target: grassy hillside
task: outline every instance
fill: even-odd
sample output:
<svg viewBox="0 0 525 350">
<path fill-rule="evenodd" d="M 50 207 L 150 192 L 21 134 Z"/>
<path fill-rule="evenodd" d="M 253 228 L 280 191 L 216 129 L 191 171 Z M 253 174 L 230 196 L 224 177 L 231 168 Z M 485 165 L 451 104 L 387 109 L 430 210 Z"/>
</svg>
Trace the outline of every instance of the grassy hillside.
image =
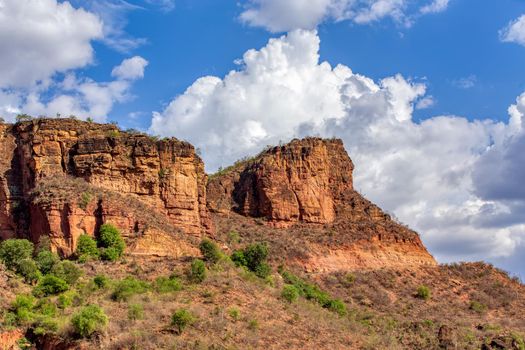
<svg viewBox="0 0 525 350">
<path fill-rule="evenodd" d="M 462 349 L 495 349 L 503 343 L 510 349 L 523 349 L 525 294 L 523 284 L 509 278 L 505 273 L 485 264 L 460 264 L 419 269 L 364 271 L 324 274 L 307 274 L 292 266 L 276 266 L 271 244 L 266 257 L 264 249 L 247 249 L 249 245 L 240 237 L 230 237 L 234 243 L 218 246 L 209 241 L 203 249 L 204 256 L 180 259 L 130 256 L 125 255 L 113 261 L 100 261 L 95 248 L 91 257 L 82 255 L 83 263 L 54 261 L 43 269 L 42 247 L 38 247 L 28 259 L 35 261 L 40 271 L 29 274 L 16 263 L 12 265 L 4 250 L 0 249 L 0 255 L 9 269 L 3 267 L 0 274 L 1 306 L 1 326 L 4 333 L 20 330 L 25 336 L 17 342 L 21 348 L 90 349 L 419 349 L 455 348 Z M 50 275 L 68 282 L 66 290 L 44 290 L 42 284 Z M 270 262 L 268 271 L 261 267 Z M 202 267 L 197 258 L 205 260 Z"/>
</svg>

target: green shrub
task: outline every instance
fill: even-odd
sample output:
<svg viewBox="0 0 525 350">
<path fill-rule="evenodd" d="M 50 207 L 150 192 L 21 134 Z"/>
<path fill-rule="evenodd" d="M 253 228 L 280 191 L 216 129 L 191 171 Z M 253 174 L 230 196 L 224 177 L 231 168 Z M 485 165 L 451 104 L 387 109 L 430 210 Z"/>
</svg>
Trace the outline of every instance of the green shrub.
<svg viewBox="0 0 525 350">
<path fill-rule="evenodd" d="M 155 281 L 155 290 L 159 293 L 166 293 L 180 291 L 182 288 L 182 284 L 179 279 L 175 277 L 171 277 L 169 278 L 161 276 L 162 277 L 158 277 Z"/>
<path fill-rule="evenodd" d="M 57 300 L 57 304 L 60 309 L 65 309 L 79 303 L 79 296 L 77 292 L 75 291 L 68 291 L 58 296 Z"/>
<path fill-rule="evenodd" d="M 138 320 L 143 319 L 144 314 L 144 310 L 142 305 L 140 304 L 130 304 L 128 308 L 128 318 L 131 320 Z"/>
<path fill-rule="evenodd" d="M 337 299 L 333 299 L 329 294 L 323 291 L 317 286 L 313 284 L 309 283 L 288 271 L 281 271 L 281 274 L 285 282 L 289 284 L 294 286 L 298 291 L 299 295 L 316 302 L 323 307 L 335 312 L 341 315 L 345 315 L 347 311 L 346 306 L 343 302 Z"/>
<path fill-rule="evenodd" d="M 101 274 L 94 277 L 93 280 L 94 285 L 99 289 L 103 289 L 109 286 L 110 282 L 110 279 L 106 276 Z"/>
<path fill-rule="evenodd" d="M 102 260 L 114 262 L 118 260 L 121 256 L 121 254 L 118 249 L 113 247 L 108 247 L 110 248 L 101 248 L 100 251 L 100 256 Z"/>
<path fill-rule="evenodd" d="M 67 261 L 62 261 L 55 265 L 51 270 L 51 274 L 66 281 L 70 285 L 74 285 L 82 275 L 82 270 L 76 266 L 73 262 L 65 260 Z"/>
<path fill-rule="evenodd" d="M 234 262 L 236 266 L 247 266 L 247 264 L 246 260 L 244 256 L 244 252 L 241 250 L 235 250 L 231 256 L 231 260 Z"/>
<path fill-rule="evenodd" d="M 136 294 L 140 294 L 144 293 L 148 291 L 150 287 L 148 283 L 144 281 L 142 281 L 130 276 L 125 278 L 117 283 L 112 294 L 112 299 L 116 301 L 126 301 L 132 296 Z"/>
<path fill-rule="evenodd" d="M 345 316 L 347 314 L 347 310 L 346 306 L 341 300 L 337 299 L 333 299 L 329 301 L 328 304 L 327 308 L 332 311 L 335 312 L 341 316 Z"/>
<path fill-rule="evenodd" d="M 265 264 L 268 254 L 268 248 L 266 244 L 257 243 L 250 245 L 244 249 L 244 256 L 246 260 L 246 266 L 252 271 L 256 272 L 260 265 Z"/>
<path fill-rule="evenodd" d="M 241 239 L 239 233 L 235 230 L 231 230 L 228 234 L 228 242 L 231 244 L 235 244 L 239 243 Z"/>
<path fill-rule="evenodd" d="M 233 307 L 228 311 L 230 317 L 235 321 L 236 321 L 240 320 L 241 316 L 239 308 Z"/>
<path fill-rule="evenodd" d="M 38 267 L 42 273 L 43 274 L 48 274 L 51 270 L 60 260 L 57 254 L 54 253 L 48 250 L 41 250 L 37 255 L 35 259 L 36 262 Z"/>
<path fill-rule="evenodd" d="M 257 330 L 259 328 L 259 324 L 258 320 L 254 319 L 250 319 L 252 320 L 249 320 L 248 325 L 248 329 L 253 330 Z"/>
<path fill-rule="evenodd" d="M 97 247 L 97 242 L 90 236 L 82 233 L 79 237 L 77 244 L 76 253 L 77 257 L 82 257 L 85 259 L 94 258 L 98 258 L 99 254 L 99 251 Z"/>
<path fill-rule="evenodd" d="M 191 264 L 190 270 L 189 273 L 189 278 L 192 282 L 199 283 L 203 282 L 205 280 L 207 272 L 206 273 L 206 268 L 205 264 L 202 260 L 198 259 L 194 259 Z"/>
<path fill-rule="evenodd" d="M 299 291 L 297 289 L 294 285 L 285 285 L 281 293 L 281 297 L 290 303 L 294 302 L 298 299 L 299 295 Z"/>
<path fill-rule="evenodd" d="M 17 295 L 14 301 L 11 306 L 11 310 L 13 313 L 16 323 L 20 325 L 27 324 L 33 321 L 34 315 L 33 311 L 35 304 L 35 298 L 29 295 Z"/>
<path fill-rule="evenodd" d="M 208 239 L 203 239 L 205 240 L 202 240 L 199 246 L 201 253 L 203 256 L 205 261 L 209 263 L 214 264 L 218 262 L 222 257 L 222 254 L 219 248 L 216 243 Z"/>
<path fill-rule="evenodd" d="M 39 282 L 37 286 L 34 288 L 33 293 L 36 296 L 45 296 L 58 294 L 67 291 L 69 287 L 68 283 L 62 279 L 53 275 L 45 275 Z"/>
<path fill-rule="evenodd" d="M 80 197 L 78 204 L 81 209 L 85 210 L 91 201 L 92 199 L 92 194 L 88 192 L 83 192 Z"/>
<path fill-rule="evenodd" d="M 416 297 L 424 300 L 428 300 L 431 298 L 431 294 L 430 289 L 426 286 L 422 285 L 418 287 L 416 291 Z"/>
<path fill-rule="evenodd" d="M 26 282 L 32 284 L 37 282 L 43 276 L 39 269 L 36 262 L 31 259 L 24 259 L 18 263 L 17 272 L 19 274 L 23 277 Z"/>
<path fill-rule="evenodd" d="M 173 314 L 171 324 L 176 327 L 179 334 L 181 334 L 184 329 L 188 326 L 195 322 L 195 318 L 188 310 L 184 309 L 180 309 Z"/>
<path fill-rule="evenodd" d="M 47 298 L 39 299 L 35 306 L 35 310 L 40 314 L 44 316 L 52 317 L 56 316 L 57 312 L 57 306 Z"/>
<path fill-rule="evenodd" d="M 99 306 L 93 305 L 88 306 L 84 307 L 77 313 L 73 317 L 71 321 L 75 333 L 82 337 L 86 338 L 91 336 L 95 332 L 103 330 L 108 323 L 108 318 L 104 312 Z"/>
<path fill-rule="evenodd" d="M 469 307 L 469 309 L 481 314 L 482 313 L 483 313 L 487 310 L 487 306 L 479 302 L 475 301 L 471 301 Z"/>
<path fill-rule="evenodd" d="M 33 253 L 34 247 L 33 243 L 25 239 L 9 239 L 0 243 L 0 260 L 4 263 L 7 268 L 16 272 L 19 262 L 25 259 L 30 259 Z"/>
<path fill-rule="evenodd" d="M 271 271 L 270 266 L 266 262 L 268 255 L 268 248 L 266 244 L 257 243 L 248 246 L 244 250 L 240 251 L 236 251 L 232 254 L 231 259 L 237 266 L 244 266 L 261 278 L 265 278 L 270 275 Z"/>
<path fill-rule="evenodd" d="M 258 265 L 257 265 L 254 272 L 257 277 L 262 278 L 266 278 L 271 274 L 271 270 L 270 266 L 266 263 L 262 263 Z"/>
<path fill-rule="evenodd" d="M 343 283 L 346 287 L 353 285 L 356 279 L 355 275 L 351 273 L 348 273 L 344 276 Z"/>
<path fill-rule="evenodd" d="M 35 323 L 33 325 L 33 330 L 34 334 L 40 336 L 48 334 L 53 334 L 57 332 L 59 328 L 58 322 L 52 318 L 51 317 L 43 316 L 38 316 L 36 319 Z"/>
<path fill-rule="evenodd" d="M 106 249 L 102 249 L 101 255 L 102 259 L 112 261 L 116 260 L 122 256 L 126 247 L 125 243 L 120 233 L 117 228 L 110 224 L 103 224 L 100 229 L 100 236 L 99 243 L 101 247 Z"/>
</svg>

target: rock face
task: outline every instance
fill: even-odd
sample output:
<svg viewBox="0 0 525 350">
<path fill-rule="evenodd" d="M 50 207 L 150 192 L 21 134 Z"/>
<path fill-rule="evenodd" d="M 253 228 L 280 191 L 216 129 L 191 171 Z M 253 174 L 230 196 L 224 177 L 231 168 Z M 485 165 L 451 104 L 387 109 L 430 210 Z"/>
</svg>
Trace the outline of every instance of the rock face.
<svg viewBox="0 0 525 350">
<path fill-rule="evenodd" d="M 208 204 L 211 210 L 225 212 L 232 209 L 242 214 L 255 217 L 265 217 L 276 226 L 285 227 L 297 222 L 318 223 L 330 223 L 335 220 L 337 209 L 353 191 L 352 182 L 353 165 L 346 153 L 341 140 L 325 140 L 314 138 L 295 140 L 288 145 L 272 148 L 256 159 L 247 163 L 245 167 L 239 167 L 225 176 L 219 176 L 211 180 L 208 185 L 209 199 Z"/>
<path fill-rule="evenodd" d="M 24 234 L 29 235 L 36 241 L 40 235 L 50 234 L 56 249 L 66 255 L 74 251 L 77 237 L 83 233 L 94 234 L 102 221 L 111 221 L 130 235 L 139 231 L 141 222 L 145 225 L 146 218 L 140 219 L 141 214 L 123 206 L 116 201 L 112 203 L 99 197 L 97 202 L 91 201 L 96 188 L 122 195 L 126 195 L 165 216 L 164 220 L 178 230 L 188 234 L 199 235 L 211 229 L 211 224 L 206 207 L 206 176 L 203 163 L 191 144 L 174 139 L 157 140 L 142 134 L 120 132 L 116 126 L 107 124 L 96 124 L 67 119 L 38 119 L 33 121 L 1 126 L 0 149 L 4 152 L 0 164 L 0 234 L 3 238 Z M 60 186 L 61 182 L 71 194 L 67 201 L 39 201 L 32 193 L 41 183 L 58 178 L 63 178 L 47 190 L 64 191 Z M 87 188 L 68 187 L 67 177 L 82 178 L 91 187 Z"/>
<path fill-rule="evenodd" d="M 270 226 L 281 228 L 291 228 L 298 225 L 314 225 L 326 227 L 325 233 L 334 234 L 341 238 L 341 242 L 332 247 L 304 238 L 304 244 L 309 244 L 309 257 L 297 260 L 306 270 L 317 271 L 343 270 L 352 267 L 373 267 L 430 264 L 437 264 L 424 247 L 417 233 L 395 222 L 378 207 L 354 191 L 352 179 L 353 164 L 345 150 L 341 140 L 335 139 L 306 138 L 302 140 L 293 140 L 288 144 L 268 149 L 253 159 L 240 163 L 213 176 L 208 183 L 208 208 L 218 216 L 234 213 L 247 217 L 264 219 Z M 291 234 L 297 230 L 288 230 Z"/>
</svg>

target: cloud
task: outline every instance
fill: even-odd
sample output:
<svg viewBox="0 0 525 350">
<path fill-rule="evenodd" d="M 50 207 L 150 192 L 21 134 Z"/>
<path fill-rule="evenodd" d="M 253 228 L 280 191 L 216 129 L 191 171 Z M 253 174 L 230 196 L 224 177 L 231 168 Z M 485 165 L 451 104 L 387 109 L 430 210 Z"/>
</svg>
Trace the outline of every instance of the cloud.
<svg viewBox="0 0 525 350">
<path fill-rule="evenodd" d="M 67 74 L 62 81 L 52 83 L 43 90 L 34 89 L 28 92 L 0 93 L 0 110 L 7 120 L 13 121 L 17 114 L 24 113 L 36 116 L 42 115 L 52 117 L 59 115 L 65 116 L 74 115 L 82 119 L 91 118 L 96 121 L 103 122 L 107 120 L 107 116 L 112 109 L 114 104 L 129 101 L 132 97 L 130 91 L 133 81 L 143 77 L 143 71 L 148 62 L 142 58 L 136 55 L 134 58 L 124 60 L 120 65 L 115 67 L 113 71 L 116 79 L 108 82 L 97 82 L 88 78 L 79 79 L 72 73 Z"/>
<path fill-rule="evenodd" d="M 84 7 L 92 13 L 96 14 L 102 21 L 103 25 L 103 36 L 102 40 L 105 44 L 113 49 L 122 53 L 128 53 L 147 42 L 146 38 L 137 38 L 128 34 L 125 29 L 128 23 L 127 16 L 130 11 L 139 10 L 144 8 L 123 0 L 71 0 L 73 4 Z"/>
<path fill-rule="evenodd" d="M 432 107 L 434 106 L 436 102 L 434 98 L 431 96 L 426 96 L 418 101 L 415 106 L 417 110 L 427 109 Z"/>
<path fill-rule="evenodd" d="M 475 86 L 477 82 L 477 76 L 475 75 L 469 75 L 471 76 L 461 78 L 453 81 L 452 84 L 457 87 L 463 89 L 469 89 Z"/>
<path fill-rule="evenodd" d="M 127 80 L 132 80 L 140 78 L 143 78 L 144 74 L 144 68 L 148 65 L 148 61 L 143 58 L 139 56 L 135 56 L 125 60 L 118 66 L 113 69 L 111 75 L 117 78 Z"/>
<path fill-rule="evenodd" d="M 92 40 L 106 40 L 107 23 L 103 23 L 103 19 L 94 13 L 81 8 L 74 8 L 70 2 L 58 2 L 54 0 L 0 0 L 0 42 L 2 46 L 0 53 L 0 115 L 11 122 L 18 113 L 38 115 L 54 116 L 58 113 L 64 115 L 73 114 L 83 118 L 92 117 L 96 120 L 103 122 L 115 103 L 123 102 L 129 99 L 132 81 L 143 77 L 144 69 L 148 63 L 144 58 L 137 56 L 125 60 L 112 71 L 115 80 L 106 82 L 97 82 L 87 78 L 77 78 L 74 72 L 87 66 L 93 62 L 94 54 Z M 110 3 L 124 7 L 124 2 L 115 1 Z M 96 2 L 101 6 L 105 2 Z"/>
<path fill-rule="evenodd" d="M 102 22 L 97 16 L 82 9 L 75 9 L 67 2 L 58 2 L 54 0 L 1 0 L 0 5 L 0 42 L 2 47 L 0 51 L 0 88 L 28 88 L 40 81 L 44 81 L 50 78 L 57 72 L 63 72 L 90 64 L 93 59 L 93 49 L 90 42 L 102 38 Z"/>
<path fill-rule="evenodd" d="M 486 174 L 494 158 L 509 163 L 500 167 L 504 173 L 516 173 L 515 179 L 523 178 L 522 168 L 516 169 L 512 161 L 524 162 L 516 152 L 524 146 L 516 137 L 522 133 L 522 121 L 525 110 L 525 94 L 508 110 L 511 117 L 508 123 L 485 120 L 470 121 L 458 116 L 436 116 L 416 123 L 411 116 L 416 107 L 428 106 L 431 97 L 426 95 L 426 85 L 397 75 L 377 81 L 353 72 L 348 66 L 319 62 L 320 39 L 315 31 L 298 30 L 271 40 L 262 49 L 246 51 L 239 68 L 222 78 L 210 76 L 199 78 L 181 95 L 173 99 L 164 111 L 154 113 L 150 131 L 165 136 L 184 137 L 201 149 L 209 171 L 231 164 L 237 159 L 257 152 L 266 145 L 308 135 L 342 138 L 355 164 L 355 185 L 357 189 L 405 222 L 421 232 L 425 241 L 436 256 L 444 261 L 494 258 L 511 255 L 523 242 L 525 218 L 524 209 L 513 199 L 501 198 L 507 189 L 498 188 L 498 172 L 482 179 L 476 174 Z M 501 196 L 488 195 L 478 189 L 490 187 Z M 510 187 L 519 185 L 511 181 Z"/>
<path fill-rule="evenodd" d="M 158 7 L 161 11 L 168 12 L 172 11 L 175 7 L 175 1 L 173 0 L 146 0 L 146 3 L 150 4 L 150 5 Z"/>
<path fill-rule="evenodd" d="M 450 0 L 434 0 L 433 2 L 427 5 L 423 6 L 419 11 L 423 14 L 433 13 L 437 13 L 442 12 L 446 10 L 449 4 Z"/>
<path fill-rule="evenodd" d="M 511 42 L 519 44 L 525 46 L 525 15 L 522 15 L 517 19 L 511 22 L 504 28 L 499 32 L 500 40 L 504 42 Z"/>
<path fill-rule="evenodd" d="M 449 0 L 434 0 L 430 3 L 426 2 L 420 8 L 412 2 L 407 0 L 372 0 L 368 1 L 360 0 L 247 0 L 239 19 L 244 23 L 256 27 L 262 27 L 272 32 L 283 32 L 298 29 L 314 29 L 321 23 L 325 21 L 333 21 L 337 22 L 348 20 L 360 24 L 367 24 L 387 18 L 391 18 L 396 23 L 409 27 L 416 18 L 423 14 L 435 13 L 443 11 L 447 8 Z"/>
</svg>

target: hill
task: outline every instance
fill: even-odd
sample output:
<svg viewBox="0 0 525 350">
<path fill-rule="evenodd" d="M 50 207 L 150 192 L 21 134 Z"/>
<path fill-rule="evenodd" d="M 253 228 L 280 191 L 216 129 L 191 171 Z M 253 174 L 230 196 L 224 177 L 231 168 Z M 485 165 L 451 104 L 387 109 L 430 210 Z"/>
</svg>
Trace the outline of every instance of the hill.
<svg viewBox="0 0 525 350">
<path fill-rule="evenodd" d="M 484 263 L 437 264 L 415 231 L 397 222 L 354 189 L 352 174 L 354 166 L 339 139 L 308 138 L 269 148 L 255 156 L 208 176 L 192 144 L 174 139 L 158 139 L 135 131 L 123 132 L 113 125 L 88 123 L 71 119 L 36 119 L 0 126 L 0 236 L 3 240 L 0 246 L 0 297 L 1 317 L 0 348 L 78 349 L 525 349 L 525 286 L 501 270 Z"/>
</svg>

